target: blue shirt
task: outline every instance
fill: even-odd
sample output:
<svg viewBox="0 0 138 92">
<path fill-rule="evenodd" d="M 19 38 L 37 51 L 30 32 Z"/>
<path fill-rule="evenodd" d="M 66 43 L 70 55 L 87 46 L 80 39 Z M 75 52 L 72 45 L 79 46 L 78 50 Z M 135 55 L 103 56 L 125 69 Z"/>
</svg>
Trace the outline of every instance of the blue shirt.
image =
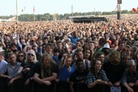
<svg viewBox="0 0 138 92">
<path fill-rule="evenodd" d="M 70 38 L 72 43 L 75 45 L 78 39 L 79 40 L 81 39 L 79 37 L 77 38 L 70 36 L 72 37 L 68 37 Z"/>
<path fill-rule="evenodd" d="M 65 65 L 63 68 L 59 70 L 59 80 L 62 81 L 66 81 L 69 77 L 70 79 L 71 74 L 75 71 L 75 68 L 71 66 L 70 65 L 71 71 L 68 71 L 67 67 Z"/>
</svg>

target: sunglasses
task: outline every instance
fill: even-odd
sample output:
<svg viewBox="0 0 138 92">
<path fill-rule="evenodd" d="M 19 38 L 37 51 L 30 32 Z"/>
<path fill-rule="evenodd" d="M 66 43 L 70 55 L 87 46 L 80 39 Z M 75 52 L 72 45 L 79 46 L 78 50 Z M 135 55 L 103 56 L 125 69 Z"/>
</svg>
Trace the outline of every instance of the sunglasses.
<svg viewBox="0 0 138 92">
<path fill-rule="evenodd" d="M 28 56 L 35 56 L 33 54 L 29 53 L 28 52 Z"/>
</svg>

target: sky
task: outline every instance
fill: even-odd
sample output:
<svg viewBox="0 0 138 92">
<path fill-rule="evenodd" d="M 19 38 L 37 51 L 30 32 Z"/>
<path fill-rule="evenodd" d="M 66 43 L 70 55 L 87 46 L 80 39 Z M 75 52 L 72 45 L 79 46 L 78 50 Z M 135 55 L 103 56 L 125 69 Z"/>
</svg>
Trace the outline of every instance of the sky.
<svg viewBox="0 0 138 92">
<path fill-rule="evenodd" d="M 117 2 L 117 0 L 17 0 L 18 11 L 18 15 L 23 14 L 41 14 L 48 13 L 53 14 L 55 13 L 62 14 L 74 12 L 85 12 L 102 11 L 100 12 L 108 11 L 112 11 L 116 10 Z M 6 15 L 7 16 L 12 15 L 16 15 L 16 0 L 1 0 L 0 7 L 0 16 Z M 121 9 L 122 10 L 131 10 L 133 8 L 137 8 L 138 6 L 138 0 L 122 0 Z M 34 11 L 33 13 L 33 9 L 34 7 Z"/>
</svg>

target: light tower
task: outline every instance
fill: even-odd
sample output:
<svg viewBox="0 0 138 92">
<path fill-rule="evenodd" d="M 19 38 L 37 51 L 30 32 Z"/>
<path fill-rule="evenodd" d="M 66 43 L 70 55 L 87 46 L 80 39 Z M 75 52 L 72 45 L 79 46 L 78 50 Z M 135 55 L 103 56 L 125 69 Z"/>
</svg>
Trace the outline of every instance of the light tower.
<svg viewBox="0 0 138 92">
<path fill-rule="evenodd" d="M 117 0 L 117 19 L 120 20 L 121 18 L 121 8 L 122 0 Z"/>
</svg>

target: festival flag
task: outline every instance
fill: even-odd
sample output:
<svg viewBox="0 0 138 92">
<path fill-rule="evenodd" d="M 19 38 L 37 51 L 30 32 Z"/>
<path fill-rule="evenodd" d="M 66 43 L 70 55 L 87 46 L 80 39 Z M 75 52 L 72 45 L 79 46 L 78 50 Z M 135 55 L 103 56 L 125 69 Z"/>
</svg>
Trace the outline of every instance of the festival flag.
<svg viewBox="0 0 138 92">
<path fill-rule="evenodd" d="M 21 10 L 21 13 L 22 11 L 23 13 L 26 8 L 25 7 Z"/>
<path fill-rule="evenodd" d="M 132 8 L 132 12 L 134 12 L 134 13 L 138 11 L 136 8 Z"/>
</svg>

